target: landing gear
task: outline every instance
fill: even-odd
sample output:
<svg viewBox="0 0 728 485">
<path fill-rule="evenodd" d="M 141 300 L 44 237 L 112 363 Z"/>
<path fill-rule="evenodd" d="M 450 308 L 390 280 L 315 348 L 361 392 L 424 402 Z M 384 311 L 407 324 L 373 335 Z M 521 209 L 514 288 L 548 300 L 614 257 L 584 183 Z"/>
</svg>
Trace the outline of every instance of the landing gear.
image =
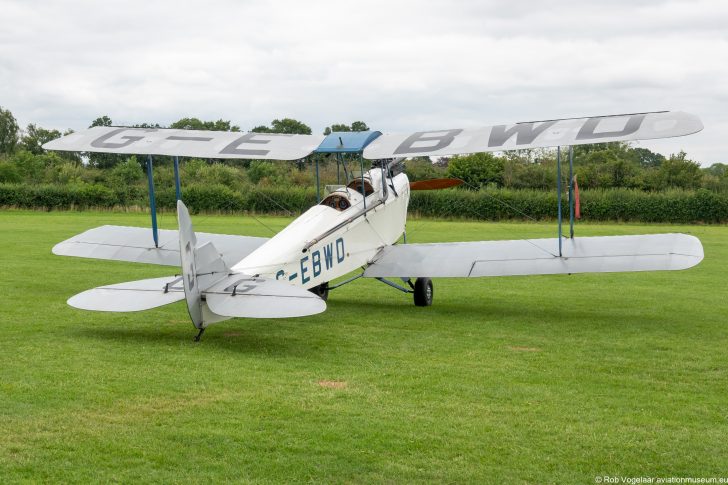
<svg viewBox="0 0 728 485">
<path fill-rule="evenodd" d="M 431 306 L 433 299 L 433 284 L 431 279 L 425 277 L 423 278 L 417 278 L 414 285 L 414 302 L 416 306 Z"/>
<path fill-rule="evenodd" d="M 410 287 L 407 288 L 398 284 L 381 277 L 376 277 L 375 279 L 405 293 L 411 293 L 414 297 L 414 302 L 416 306 L 431 306 L 433 299 L 433 284 L 431 279 L 426 277 L 417 278 L 414 283 L 408 278 L 401 278 Z"/>
<path fill-rule="evenodd" d="M 203 328 L 200 328 L 198 333 L 194 338 L 194 342 L 199 342 L 201 339 L 201 337 L 205 330 L 204 326 Z"/>
<path fill-rule="evenodd" d="M 329 283 L 327 282 L 314 287 L 308 290 L 318 296 L 325 301 L 327 301 L 329 292 Z"/>
</svg>

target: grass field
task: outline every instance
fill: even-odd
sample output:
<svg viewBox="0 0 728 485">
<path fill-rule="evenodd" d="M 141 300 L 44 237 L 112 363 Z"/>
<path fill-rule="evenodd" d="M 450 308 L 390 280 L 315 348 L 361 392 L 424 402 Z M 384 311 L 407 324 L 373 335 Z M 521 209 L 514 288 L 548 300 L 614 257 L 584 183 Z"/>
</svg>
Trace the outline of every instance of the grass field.
<svg viewBox="0 0 728 485">
<path fill-rule="evenodd" d="M 407 296 L 375 281 L 358 281 L 331 293 L 328 312 L 314 317 L 286 320 L 233 320 L 211 327 L 197 345 L 183 302 L 140 314 L 83 313 L 64 304 L 69 296 L 94 286 L 175 273 L 171 268 L 57 257 L 49 252 L 53 244 L 99 224 L 149 225 L 145 214 L 0 211 L 1 316 L 0 364 L 0 482 L 303 482 L 594 483 L 595 476 L 728 476 L 728 227 L 712 226 L 579 225 L 577 235 L 631 234 L 680 231 L 697 235 L 705 246 L 705 260 L 698 267 L 682 272 L 521 277 L 469 280 L 435 280 L 435 306 L 417 309 Z M 412 242 L 553 237 L 555 225 L 417 221 L 409 223 Z M 250 217 L 194 216 L 197 231 L 266 236 L 271 232 Z M 267 217 L 261 220 L 273 229 L 283 228 L 288 219 Z M 174 215 L 164 214 L 161 227 L 174 228 Z"/>
</svg>

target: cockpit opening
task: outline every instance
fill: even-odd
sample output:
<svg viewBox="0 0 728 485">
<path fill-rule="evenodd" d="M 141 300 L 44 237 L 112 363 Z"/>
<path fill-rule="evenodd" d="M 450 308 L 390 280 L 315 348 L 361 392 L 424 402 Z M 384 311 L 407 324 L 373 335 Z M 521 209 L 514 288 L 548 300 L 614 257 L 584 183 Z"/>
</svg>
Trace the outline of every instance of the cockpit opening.
<svg viewBox="0 0 728 485">
<path fill-rule="evenodd" d="M 365 195 L 365 197 L 371 195 L 374 191 L 374 190 L 369 180 L 365 179 L 363 181 L 363 191 L 362 188 L 362 178 L 357 178 L 348 183 L 347 187 Z"/>
<path fill-rule="evenodd" d="M 338 193 L 334 193 L 327 196 L 320 204 L 330 207 L 339 211 L 343 211 L 349 208 L 351 205 L 349 201 L 345 195 Z"/>
</svg>

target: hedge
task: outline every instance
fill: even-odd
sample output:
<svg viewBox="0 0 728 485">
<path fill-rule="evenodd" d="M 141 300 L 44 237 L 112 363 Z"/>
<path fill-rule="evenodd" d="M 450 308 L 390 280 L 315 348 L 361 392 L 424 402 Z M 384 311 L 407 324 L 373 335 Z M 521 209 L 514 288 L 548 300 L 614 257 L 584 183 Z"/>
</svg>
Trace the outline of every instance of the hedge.
<svg viewBox="0 0 728 485">
<path fill-rule="evenodd" d="M 695 191 L 673 190 L 661 192 L 648 192 L 626 189 L 606 189 L 602 190 L 584 190 L 580 192 L 581 214 L 583 220 L 682 223 L 717 223 L 728 222 L 728 194 L 722 194 L 703 189 Z M 501 190 L 466 191 L 458 190 L 414 192 L 409 207 L 411 213 L 435 217 L 461 217 L 488 220 L 531 219 L 550 220 L 556 217 L 558 200 L 555 192 L 534 190 Z M 568 199 L 565 193 L 562 200 L 564 216 L 568 218 Z"/>
<path fill-rule="evenodd" d="M 581 194 L 581 211 L 583 220 L 682 223 L 728 223 L 728 194 L 720 194 L 703 189 L 695 191 L 676 190 L 660 192 L 646 192 L 624 189 L 583 190 Z M 410 203 L 410 213 L 430 217 L 448 217 L 490 220 L 550 220 L 555 218 L 557 209 L 557 197 L 554 192 L 533 190 L 503 190 L 491 189 L 478 191 L 450 190 L 413 192 Z M 49 210 L 66 209 L 149 207 L 147 191 L 141 187 L 110 188 L 99 185 L 44 185 L 0 184 L 0 207 L 32 208 Z M 295 215 L 316 203 L 315 190 L 301 187 L 279 188 L 252 188 L 239 193 L 223 185 L 190 185 L 183 190 L 183 199 L 193 212 L 250 212 Z M 175 210 L 175 194 L 173 189 L 157 190 L 157 207 L 164 209 Z M 568 218 L 567 197 L 563 195 L 564 213 Z"/>
</svg>

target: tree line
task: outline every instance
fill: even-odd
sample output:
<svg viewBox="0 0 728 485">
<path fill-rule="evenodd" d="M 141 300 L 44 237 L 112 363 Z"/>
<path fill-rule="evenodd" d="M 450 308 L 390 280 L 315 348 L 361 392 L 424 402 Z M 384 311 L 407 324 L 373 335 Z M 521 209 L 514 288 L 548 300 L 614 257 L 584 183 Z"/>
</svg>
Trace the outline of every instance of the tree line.
<svg viewBox="0 0 728 485">
<path fill-rule="evenodd" d="M 24 184 L 144 184 L 145 161 L 124 155 L 93 153 L 46 152 L 41 145 L 70 132 L 43 128 L 32 123 L 21 129 L 10 111 L 0 107 L 0 183 Z M 580 188 L 601 189 L 623 188 L 650 192 L 674 189 L 695 190 L 700 188 L 716 192 L 728 192 L 728 165 L 719 163 L 703 168 L 683 151 L 666 156 L 625 142 L 573 146 L 575 172 Z M 482 153 L 431 160 L 428 156 L 407 160 L 406 169 L 411 180 L 445 177 L 455 177 L 465 180 L 465 189 L 521 189 L 554 190 L 557 182 L 557 158 L 555 149 L 504 151 L 500 154 Z M 313 171 L 305 169 L 315 161 L 319 164 L 322 183 L 335 183 L 339 177 L 333 157 L 314 155 L 308 159 L 293 163 L 241 160 L 184 160 L 182 178 L 190 183 L 222 184 L 236 191 L 248 185 L 287 185 L 311 186 L 314 182 Z M 204 121 L 197 118 L 187 117 L 170 124 L 168 128 L 240 132 L 240 128 L 227 120 Z M 255 126 L 251 131 L 263 133 L 312 134 L 311 128 L 299 120 L 284 118 L 274 120 L 268 125 Z M 171 157 L 155 157 L 155 178 L 163 182 L 172 177 Z M 355 121 L 350 124 L 335 123 L 325 128 L 324 135 L 336 131 L 365 131 L 369 129 L 364 121 Z M 562 171 L 564 186 L 568 183 L 568 152 L 562 149 Z M 113 126 L 113 120 L 107 116 L 101 116 L 92 121 L 90 126 Z M 159 123 L 142 123 L 134 126 L 144 128 L 163 128 Z"/>
</svg>

